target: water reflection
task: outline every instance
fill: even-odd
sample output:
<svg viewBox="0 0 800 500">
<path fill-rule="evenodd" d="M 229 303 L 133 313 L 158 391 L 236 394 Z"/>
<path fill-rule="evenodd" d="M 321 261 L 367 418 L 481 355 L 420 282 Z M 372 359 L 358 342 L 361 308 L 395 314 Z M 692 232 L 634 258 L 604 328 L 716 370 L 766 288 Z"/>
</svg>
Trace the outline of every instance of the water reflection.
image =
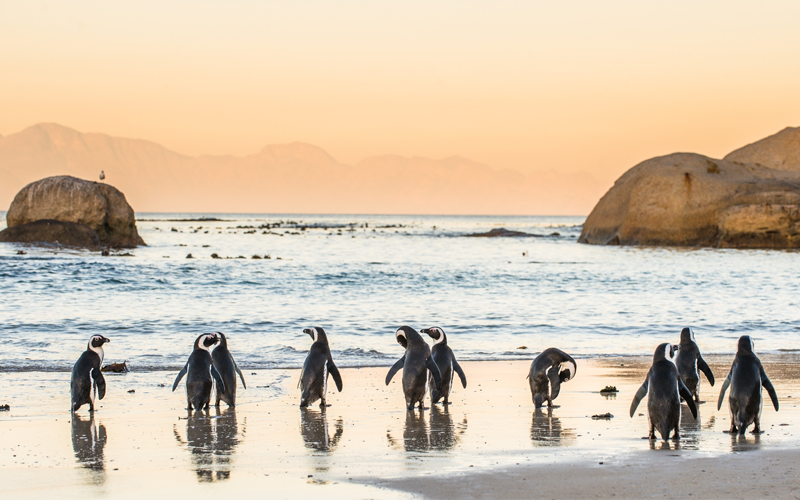
<svg viewBox="0 0 800 500">
<path fill-rule="evenodd" d="M 760 445 L 760 434 L 755 434 L 749 433 L 744 435 L 732 434 L 731 437 L 731 450 L 734 452 L 741 452 L 759 449 Z"/>
<path fill-rule="evenodd" d="M 84 420 L 76 413 L 72 414 L 71 429 L 73 449 L 78 463 L 83 467 L 89 469 L 95 473 L 90 476 L 90 482 L 94 484 L 101 484 L 105 482 L 104 446 L 107 440 L 107 434 L 105 426 L 100 424 L 99 428 L 95 425 L 94 416 L 92 413 L 88 420 Z"/>
<path fill-rule="evenodd" d="M 536 408 L 532 415 L 532 419 L 530 435 L 534 445 L 541 446 L 557 446 L 567 444 L 575 439 L 575 430 L 570 428 L 564 429 L 559 418 L 553 416 L 553 408 L 546 408 L 546 415 L 541 408 Z"/>
<path fill-rule="evenodd" d="M 403 435 L 404 441 L 404 447 L 406 451 L 429 451 L 431 448 L 431 440 L 430 431 L 424 415 L 424 410 L 412 410 L 406 412 L 406 418 Z"/>
<path fill-rule="evenodd" d="M 692 415 L 691 412 L 686 405 L 682 405 L 681 417 L 679 427 L 681 445 L 682 449 L 686 449 L 695 450 L 699 449 L 699 445 L 701 440 L 701 414 L 699 408 L 696 420 Z"/>
<path fill-rule="evenodd" d="M 651 450 L 659 450 L 664 451 L 677 450 L 681 450 L 683 447 L 682 441 L 676 441 L 671 439 L 666 441 L 653 440 L 649 440 L 649 446 Z"/>
<path fill-rule="evenodd" d="M 300 431 L 306 447 L 319 451 L 326 452 L 330 452 L 334 451 L 343 434 L 343 421 L 340 417 L 336 421 L 334 435 L 331 437 L 325 410 L 320 411 L 307 408 L 301 408 L 301 416 Z"/>
<path fill-rule="evenodd" d="M 466 432 L 467 424 L 467 418 L 465 414 L 461 423 L 456 427 L 447 406 L 440 410 L 439 406 L 434 405 L 431 409 L 430 416 L 430 438 L 432 448 L 441 451 L 447 451 L 452 449 L 459 441 L 461 436 Z"/>
<path fill-rule="evenodd" d="M 221 412 L 217 407 L 215 416 L 211 416 L 208 410 L 196 411 L 190 414 L 186 421 L 186 441 L 182 439 L 177 425 L 173 426 L 176 440 L 182 445 L 186 445 L 190 451 L 193 464 L 199 482 L 209 482 L 226 480 L 230 477 L 232 461 L 231 457 L 235 452 L 235 448 L 239 443 L 239 434 L 235 408 L 227 408 Z"/>
</svg>

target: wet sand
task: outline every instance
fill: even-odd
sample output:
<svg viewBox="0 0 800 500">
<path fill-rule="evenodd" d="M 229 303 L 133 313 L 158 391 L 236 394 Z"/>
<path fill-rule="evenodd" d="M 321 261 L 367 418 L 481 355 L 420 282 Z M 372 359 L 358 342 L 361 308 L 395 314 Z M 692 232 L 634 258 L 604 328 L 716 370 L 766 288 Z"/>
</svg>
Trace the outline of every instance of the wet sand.
<svg viewBox="0 0 800 500">
<path fill-rule="evenodd" d="M 217 496 L 224 493 L 278 497 L 389 498 L 416 496 L 436 498 L 545 496 L 550 498 L 671 496 L 690 497 L 800 496 L 798 454 L 800 413 L 795 402 L 800 395 L 800 366 L 797 355 L 761 356 L 781 400 L 780 413 L 765 405 L 762 417 L 763 435 L 733 438 L 722 432 L 729 427 L 727 409 L 716 410 L 717 389 L 702 380 L 700 412 L 696 421 L 684 406 L 680 443 L 651 442 L 641 437 L 647 436 L 646 401 L 632 419 L 627 416 L 630 401 L 644 378 L 650 360 L 643 358 L 578 360 L 578 377 L 562 386 L 555 410 L 534 411 L 525 377 L 530 361 L 462 363 L 470 384 L 466 390 L 456 385 L 448 409 L 438 405 L 425 411 L 406 412 L 398 376 L 387 388 L 382 382 L 388 367 L 342 369 L 344 393 L 329 392 L 329 409 L 299 409 L 298 370 L 245 371 L 249 390 L 240 390 L 236 411 L 225 408 L 187 416 L 183 386 L 171 393 L 175 372 L 107 374 L 108 393 L 93 418 L 85 407 L 70 418 L 68 392 L 69 373 L 18 372 L 0 374 L 0 404 L 10 404 L 12 411 L 0 413 L 0 478 L 8 498 L 66 497 Z M 732 356 L 708 359 L 718 380 L 724 379 Z M 598 393 L 606 385 L 615 385 L 621 392 L 609 398 Z M 615 418 L 595 421 L 592 415 L 610 412 Z"/>
</svg>

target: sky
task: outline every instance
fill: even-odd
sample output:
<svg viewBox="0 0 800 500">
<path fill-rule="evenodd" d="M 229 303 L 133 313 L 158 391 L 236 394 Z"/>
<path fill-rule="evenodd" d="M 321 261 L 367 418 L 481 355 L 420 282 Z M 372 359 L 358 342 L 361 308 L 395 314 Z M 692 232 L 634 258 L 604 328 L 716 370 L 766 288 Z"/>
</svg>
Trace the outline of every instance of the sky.
<svg viewBox="0 0 800 500">
<path fill-rule="evenodd" d="M 391 154 L 440 158 L 456 155 L 496 167 L 529 173 L 547 169 L 565 173 L 586 172 L 608 183 L 645 158 L 682 150 L 718 157 L 789 126 L 800 126 L 800 2 L 680 1 L 667 3 L 631 1 L 540 2 L 530 1 L 406 1 L 402 2 L 330 1 L 84 1 L 0 1 L 0 134 L 7 135 L 39 122 L 54 122 L 83 131 L 151 140 L 183 154 L 253 154 L 268 144 L 300 141 L 321 146 L 341 163 L 353 164 L 370 155 Z"/>
</svg>

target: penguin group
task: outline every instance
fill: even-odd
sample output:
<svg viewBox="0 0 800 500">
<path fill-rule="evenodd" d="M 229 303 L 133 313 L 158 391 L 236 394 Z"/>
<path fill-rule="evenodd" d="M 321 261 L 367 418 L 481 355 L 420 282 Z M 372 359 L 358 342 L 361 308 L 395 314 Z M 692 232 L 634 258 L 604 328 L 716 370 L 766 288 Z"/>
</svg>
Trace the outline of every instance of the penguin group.
<svg viewBox="0 0 800 500">
<path fill-rule="evenodd" d="M 655 440 L 657 431 L 663 440 L 678 440 L 682 400 L 696 419 L 701 371 L 713 388 L 715 379 L 711 369 L 703 359 L 691 328 L 681 330 L 680 344 L 662 343 L 656 348 L 651 366 L 643 383 L 636 393 L 630 407 L 631 418 L 644 397 L 648 396 L 649 439 Z M 449 405 L 453 382 L 457 374 L 463 388 L 467 388 L 467 378 L 447 340 L 444 330 L 437 326 L 418 330 L 404 325 L 395 331 L 395 340 L 405 349 L 403 354 L 388 371 L 384 382 L 388 386 L 396 373 L 402 369 L 402 387 L 407 411 L 425 408 L 424 402 L 427 394 L 431 404 Z M 237 376 L 246 390 L 244 377 L 228 347 L 228 340 L 222 332 L 198 335 L 188 360 L 175 379 L 172 390 L 186 377 L 187 410 L 206 410 L 210 407 L 212 390 L 216 389 L 216 407 L 223 401 L 232 408 L 236 405 Z M 762 388 L 766 390 L 776 411 L 780 409 L 777 394 L 754 350 L 754 343 L 748 335 L 738 340 L 738 350 L 719 394 L 717 408 L 721 409 L 728 388 L 731 426 L 728 432 L 742 435 L 751 424 L 756 434 L 761 432 Z M 304 408 L 318 401 L 323 411 L 327 405 L 327 378 L 332 377 L 339 393 L 343 388 L 342 377 L 333 359 L 326 332 L 320 326 L 302 330 L 313 339 L 297 384 L 301 392 L 300 407 Z M 560 393 L 562 385 L 577 376 L 577 363 L 573 357 L 558 348 L 546 348 L 531 362 L 528 377 L 534 408 L 558 408 L 553 403 Z M 104 354 L 103 345 L 111 341 L 102 335 L 92 335 L 87 347 L 73 367 L 71 379 L 71 412 L 86 404 L 94 411 L 95 398 L 103 399 L 106 385 L 101 369 Z M 434 341 L 431 347 L 420 334 L 425 334 Z"/>
</svg>

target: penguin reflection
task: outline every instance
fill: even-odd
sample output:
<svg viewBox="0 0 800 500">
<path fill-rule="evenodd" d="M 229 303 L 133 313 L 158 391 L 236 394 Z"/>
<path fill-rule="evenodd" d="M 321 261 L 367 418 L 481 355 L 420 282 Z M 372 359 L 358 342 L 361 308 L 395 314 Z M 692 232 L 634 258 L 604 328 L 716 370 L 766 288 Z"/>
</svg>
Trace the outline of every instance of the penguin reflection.
<svg viewBox="0 0 800 500">
<path fill-rule="evenodd" d="M 530 434 L 533 443 L 538 446 L 557 446 L 566 444 L 575 438 L 575 433 L 574 429 L 563 429 L 559 418 L 553 416 L 553 409 L 548 406 L 546 415 L 541 408 L 536 408 L 532 416 L 532 421 Z"/>
<path fill-rule="evenodd" d="M 303 407 L 301 410 L 301 422 L 300 426 L 301 434 L 307 448 L 325 452 L 331 452 L 335 450 L 343 433 L 343 422 L 341 418 L 336 420 L 334 436 L 330 437 L 330 432 L 325 411 L 316 411 Z"/>
<path fill-rule="evenodd" d="M 460 438 L 466 430 L 467 424 L 466 414 L 461 422 L 457 433 L 451 415 L 446 406 L 442 408 L 436 405 L 432 405 L 430 413 L 430 435 L 431 445 L 433 449 L 444 451 L 450 450 L 459 442 Z"/>
<path fill-rule="evenodd" d="M 239 442 L 237 422 L 235 408 L 231 407 L 221 412 L 217 408 L 216 416 L 212 417 L 207 410 L 195 411 L 186 419 L 186 441 L 182 440 L 176 425 L 174 429 L 175 438 L 181 445 L 187 445 L 190 450 L 198 481 L 207 482 L 226 480 L 230 477 L 231 462 L 230 458 Z"/>
<path fill-rule="evenodd" d="M 426 421 L 422 410 L 417 411 L 411 410 L 406 412 L 406 418 L 403 435 L 404 447 L 406 451 L 412 451 L 416 452 L 423 451 L 429 451 L 431 448 L 431 437 L 429 428 Z M 387 436 L 392 444 L 393 442 L 392 436 Z"/>
<path fill-rule="evenodd" d="M 701 417 L 699 407 L 697 417 L 696 419 L 684 405 L 682 409 L 679 427 L 682 444 L 681 448 L 695 450 L 699 448 L 699 443 L 702 436 L 701 431 Z"/>
<path fill-rule="evenodd" d="M 749 437 L 745 435 L 739 435 L 731 432 L 731 452 L 737 452 L 752 451 L 760 448 L 760 434 L 751 434 Z"/>
<path fill-rule="evenodd" d="M 98 484 L 103 483 L 105 479 L 104 449 L 107 439 L 107 434 L 104 425 L 99 425 L 99 432 L 94 420 L 93 412 L 90 416 L 88 420 L 84 420 L 75 412 L 72 417 L 71 428 L 73 449 L 78 463 L 83 467 L 96 472 L 92 477 L 91 481 Z"/>
</svg>

